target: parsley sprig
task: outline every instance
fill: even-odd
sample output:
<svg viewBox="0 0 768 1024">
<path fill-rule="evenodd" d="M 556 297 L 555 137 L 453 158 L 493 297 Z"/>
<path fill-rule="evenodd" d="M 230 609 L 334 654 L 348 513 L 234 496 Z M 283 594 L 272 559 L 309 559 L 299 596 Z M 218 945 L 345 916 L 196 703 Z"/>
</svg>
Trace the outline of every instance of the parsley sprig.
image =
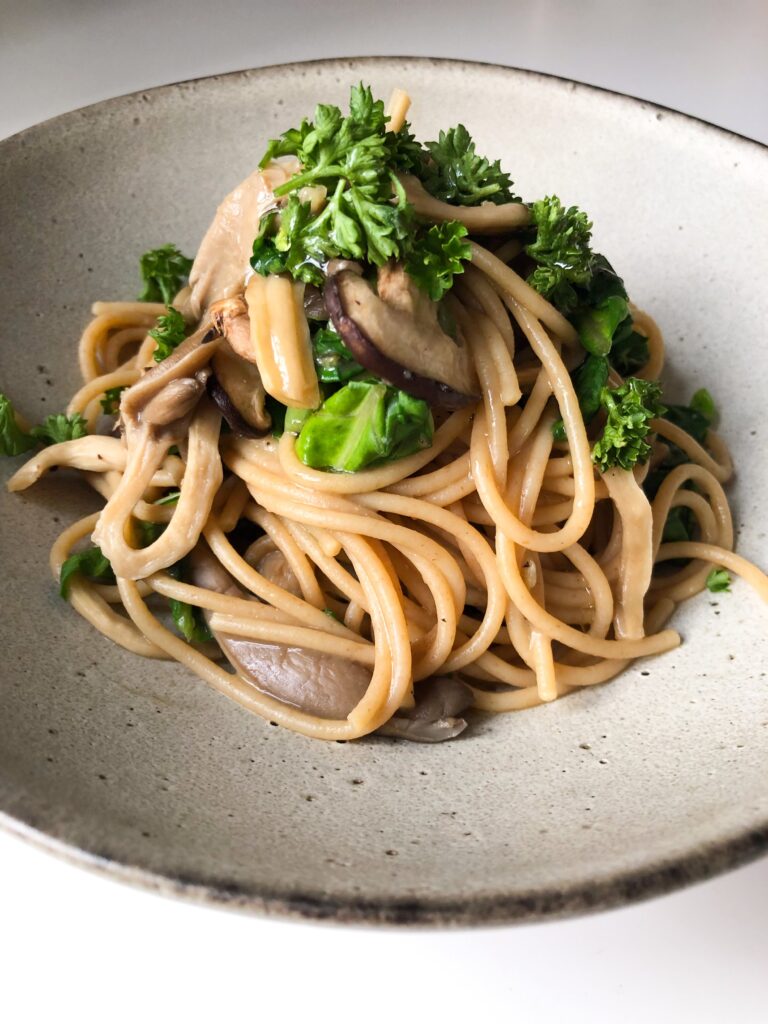
<svg viewBox="0 0 768 1024">
<path fill-rule="evenodd" d="M 420 176 L 427 191 L 442 201 L 463 206 L 472 206 L 489 201 L 499 205 L 520 200 L 513 194 L 511 177 L 501 168 L 499 159 L 493 162 L 477 154 L 475 143 L 464 125 L 460 124 L 446 131 L 440 131 L 438 140 L 426 143 L 426 149 L 429 159 L 423 162 Z"/>
<path fill-rule="evenodd" d="M 167 306 L 165 314 L 158 317 L 156 327 L 149 331 L 149 335 L 156 341 L 156 347 L 153 353 L 153 357 L 156 362 L 161 362 L 171 354 L 186 337 L 186 325 L 182 314 L 172 306 Z"/>
<path fill-rule="evenodd" d="M 62 413 L 48 415 L 41 424 L 34 426 L 28 431 L 23 430 L 19 425 L 13 405 L 6 395 L 0 392 L 0 455 L 15 456 L 27 452 L 37 444 L 47 446 L 83 437 L 88 433 L 86 421 L 80 413 L 69 415 Z"/>
<path fill-rule="evenodd" d="M 146 252 L 140 258 L 140 271 L 144 286 L 138 301 L 147 302 L 163 302 L 168 306 L 187 279 L 194 261 L 183 255 L 176 245 L 170 243 Z"/>
<path fill-rule="evenodd" d="M 663 415 L 665 409 L 661 402 L 661 387 L 657 382 L 630 378 L 617 388 L 602 388 L 601 403 L 606 411 L 606 421 L 602 434 L 593 447 L 592 453 L 593 461 L 604 471 L 615 466 L 628 469 L 647 460 L 651 450 L 647 437 L 650 432 L 650 419 Z"/>
<path fill-rule="evenodd" d="M 593 255 L 590 245 L 592 225 L 586 214 L 573 206 L 565 208 L 557 196 L 550 196 L 531 204 L 532 221 L 536 228 L 535 240 L 526 247 L 527 254 L 535 260 L 537 265 L 528 278 L 527 282 L 565 314 L 573 313 L 580 302 L 576 286 L 587 286 L 591 280 Z"/>
<path fill-rule="evenodd" d="M 426 156 L 405 125 L 397 134 L 387 130 L 383 101 L 374 99 L 370 89 L 361 83 L 351 89 L 349 114 L 344 116 L 338 107 L 322 104 L 316 108 L 313 120 L 305 120 L 269 143 L 260 166 L 279 156 L 296 155 L 302 170 L 274 191 L 278 198 L 289 197 L 281 209 L 268 212 L 261 220 L 250 266 L 261 275 L 289 272 L 295 279 L 321 286 L 324 280 L 323 266 L 331 258 L 357 259 L 379 267 L 391 259 L 404 260 L 415 281 L 432 297 L 443 295 L 469 255 L 469 246 L 461 241 L 465 230 L 454 221 L 442 226 L 439 236 L 418 221 L 396 174 L 403 170 L 425 172 Z M 324 206 L 316 213 L 297 195 L 303 187 L 319 185 L 327 191 Z M 437 247 L 438 240 L 446 243 L 444 250 Z"/>
</svg>

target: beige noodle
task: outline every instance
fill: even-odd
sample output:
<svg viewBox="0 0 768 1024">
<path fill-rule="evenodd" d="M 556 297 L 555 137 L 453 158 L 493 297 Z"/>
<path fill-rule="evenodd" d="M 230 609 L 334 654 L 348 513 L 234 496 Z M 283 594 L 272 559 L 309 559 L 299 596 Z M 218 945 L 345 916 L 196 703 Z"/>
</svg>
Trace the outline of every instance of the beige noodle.
<svg viewBox="0 0 768 1024">
<path fill-rule="evenodd" d="M 669 472 L 650 505 L 641 487 L 644 472 L 596 471 L 571 377 L 577 337 L 572 325 L 507 264 L 521 247 L 513 238 L 494 253 L 472 241 L 472 263 L 449 301 L 474 363 L 480 386 L 480 402 L 443 418 L 429 448 L 389 464 L 348 475 L 317 471 L 299 461 L 294 434 L 254 439 L 220 434 L 220 414 L 205 395 L 181 422 L 159 430 L 140 419 L 120 437 L 95 434 L 38 451 L 10 480 L 10 490 L 24 490 L 57 466 L 80 472 L 104 501 L 104 509 L 69 526 L 52 546 L 50 567 L 57 579 L 67 555 L 90 536 L 110 559 L 117 578 L 115 585 L 97 585 L 77 575 L 70 581 L 69 602 L 102 634 L 138 655 L 176 660 L 217 690 L 264 718 L 310 737 L 340 741 L 365 736 L 415 700 L 422 679 L 457 671 L 471 684 L 475 707 L 490 712 L 522 710 L 615 677 L 635 658 L 661 653 L 679 644 L 678 633 L 663 627 L 678 602 L 702 589 L 713 564 L 741 576 L 768 602 L 768 578 L 733 549 L 733 526 L 723 486 L 733 471 L 724 442 L 711 431 L 703 446 L 665 419 L 652 423 L 661 440 L 680 447 L 688 461 Z M 212 645 L 189 644 L 164 626 L 156 606 L 167 598 L 205 611 L 213 629 L 235 637 L 342 656 L 371 674 L 366 691 L 344 719 L 325 719 L 278 701 L 222 665 Z M 166 379 L 153 366 L 150 330 L 165 307 L 135 302 L 96 303 L 78 349 L 83 382 L 68 406 L 96 425 L 105 389 L 125 386 L 124 408 L 147 409 Z M 305 327 L 293 319 L 301 290 L 255 283 L 249 293 L 253 323 L 262 314 L 274 328 L 257 335 L 259 357 L 268 364 L 276 330 L 301 342 L 299 403 L 314 401 Z M 175 578 L 173 567 L 201 544 L 238 587 L 227 594 Z M 164 365 L 177 376 L 204 381 L 216 346 L 203 323 Z M 665 361 L 662 334 L 649 315 L 632 308 L 635 328 L 648 337 L 649 359 L 639 375 L 656 379 Z M 698 540 L 665 544 L 661 538 L 670 508 L 688 507 L 698 524 Z M 415 190 L 422 214 L 444 220 L 447 211 Z M 152 543 L 140 547 L 141 522 L 166 527 Z M 521 204 L 503 214 L 515 225 L 525 225 L 529 212 Z M 243 523 L 262 534 L 239 547 L 235 536 Z M 552 424 L 561 417 L 569 445 L 553 444 Z M 272 560 L 286 567 L 283 586 L 263 569 Z M 483 226 L 494 212 L 462 210 L 465 219 Z M 157 503 L 169 489 L 180 493 L 172 504 Z M 688 561 L 682 568 L 657 567 L 677 558 Z"/>
</svg>

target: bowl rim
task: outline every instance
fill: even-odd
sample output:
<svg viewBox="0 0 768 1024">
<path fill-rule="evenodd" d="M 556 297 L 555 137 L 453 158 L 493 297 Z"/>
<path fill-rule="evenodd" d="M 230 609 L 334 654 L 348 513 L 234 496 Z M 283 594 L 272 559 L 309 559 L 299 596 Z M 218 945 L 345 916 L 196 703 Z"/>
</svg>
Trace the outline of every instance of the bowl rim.
<svg viewBox="0 0 768 1024">
<path fill-rule="evenodd" d="M 597 882 L 578 883 L 562 889 L 540 888 L 494 897 L 426 900 L 408 899 L 332 898 L 321 892 L 290 892 L 257 887 L 247 888 L 226 878 L 178 876 L 151 871 L 81 848 L 1 810 L 0 829 L 75 866 L 160 895 L 218 908 L 287 920 L 338 925 L 437 928 L 495 927 L 560 919 L 606 911 L 661 896 L 754 861 L 768 850 L 768 823 L 701 845 L 691 853 L 672 858 L 660 858 L 638 868 L 621 871 Z"/>
<path fill-rule="evenodd" d="M 0 828 L 70 863 L 165 896 L 179 897 L 206 905 L 295 920 L 362 925 L 465 927 L 503 925 L 572 916 L 610 909 L 660 895 L 719 874 L 758 858 L 768 850 L 768 820 L 704 843 L 678 856 L 653 860 L 640 867 L 622 870 L 596 882 L 580 882 L 562 889 L 543 888 L 492 897 L 436 900 L 337 898 L 320 893 L 282 891 L 255 886 L 247 888 L 226 878 L 175 876 L 151 871 L 78 847 L 19 815 L 0 810 Z M 180 80 L 111 97 L 48 118 L 0 140 L 0 151 L 55 123 L 63 127 L 86 114 L 105 111 L 136 98 L 170 92 L 193 84 L 244 79 L 279 70 L 289 72 L 350 62 L 356 65 L 380 66 L 394 62 L 473 69 L 488 69 L 612 97 L 616 102 L 670 116 L 748 148 L 768 165 L 768 144 L 673 108 L 616 90 L 548 73 L 491 62 L 438 57 L 395 55 L 352 56 L 348 55 L 271 64 Z"/>
</svg>

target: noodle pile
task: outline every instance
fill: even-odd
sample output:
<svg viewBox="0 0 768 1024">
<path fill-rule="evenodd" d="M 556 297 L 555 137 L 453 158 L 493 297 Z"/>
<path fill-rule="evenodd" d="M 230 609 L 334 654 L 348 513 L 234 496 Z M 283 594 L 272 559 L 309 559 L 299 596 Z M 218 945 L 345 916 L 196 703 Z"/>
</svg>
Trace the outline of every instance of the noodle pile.
<svg viewBox="0 0 768 1024">
<path fill-rule="evenodd" d="M 678 603 L 702 590 L 712 563 L 741 576 L 768 602 L 768 578 L 734 551 L 733 522 L 723 487 L 733 473 L 725 443 L 711 430 L 704 446 L 666 419 L 655 420 L 652 459 L 634 469 L 597 469 L 570 375 L 581 353 L 573 326 L 507 264 L 515 245 L 494 252 L 472 241 L 472 260 L 447 299 L 469 347 L 482 395 L 480 403 L 445 415 L 429 448 L 379 467 L 348 474 L 311 469 L 296 457 L 294 433 L 252 439 L 221 431 L 221 414 L 204 392 L 158 440 L 145 430 L 125 427 L 122 437 L 94 434 L 43 449 L 14 475 L 10 489 L 23 490 L 54 465 L 75 468 L 106 502 L 104 509 L 69 526 L 53 545 L 49 559 L 54 578 L 78 543 L 91 536 L 109 553 L 117 584 L 103 585 L 74 576 L 69 595 L 73 608 L 103 634 L 135 654 L 178 661 L 217 690 L 264 718 L 316 739 L 347 740 L 368 734 L 414 703 L 423 680 L 456 672 L 471 686 L 475 708 L 493 712 L 522 710 L 613 678 L 634 659 L 666 652 L 681 643 L 678 633 L 664 627 Z M 324 718 L 279 701 L 228 669 L 214 643 L 190 644 L 168 629 L 156 609 L 158 595 L 206 610 L 213 633 L 339 655 L 370 670 L 370 685 L 346 719 Z M 67 407 L 96 427 L 105 390 L 126 387 L 122 406 L 145 385 L 155 343 L 148 333 L 165 306 L 146 302 L 97 302 L 78 349 L 83 384 Z M 248 598 L 176 580 L 165 570 L 190 552 L 202 542 Z M 217 345 L 206 320 L 173 356 L 179 378 L 203 373 Z M 632 308 L 634 328 L 648 338 L 649 359 L 637 376 L 656 380 L 662 371 L 665 350 L 659 329 L 649 315 Z M 671 470 L 651 504 L 640 485 L 669 442 L 684 451 L 688 461 Z M 661 534 L 671 508 L 690 508 L 698 525 L 699 540 L 663 544 Z M 256 569 L 271 552 L 280 552 L 294 585 L 283 585 Z M 231 535 L 245 519 L 260 530 L 258 539 L 242 552 Z M 168 523 L 164 532 L 145 548 L 138 545 L 140 523 Z M 157 504 L 168 488 L 181 491 L 177 504 Z M 552 426 L 561 417 L 568 443 L 555 441 Z M 654 571 L 675 559 L 684 565 Z"/>
</svg>

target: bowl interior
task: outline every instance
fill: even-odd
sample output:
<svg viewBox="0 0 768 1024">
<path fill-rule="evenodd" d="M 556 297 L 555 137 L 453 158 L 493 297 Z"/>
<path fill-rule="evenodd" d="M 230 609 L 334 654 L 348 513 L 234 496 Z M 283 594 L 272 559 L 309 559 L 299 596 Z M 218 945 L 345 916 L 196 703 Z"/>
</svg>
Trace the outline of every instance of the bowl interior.
<svg viewBox="0 0 768 1024">
<path fill-rule="evenodd" d="M 766 615 L 752 591 L 737 581 L 732 594 L 700 595 L 675 614 L 685 644 L 666 656 L 635 664 L 616 681 L 522 714 L 476 719 L 462 740 L 432 747 L 373 739 L 346 744 L 312 742 L 250 716 L 174 665 L 139 659 L 102 639 L 58 597 L 47 567 L 48 546 L 65 523 L 97 505 L 87 489 L 56 474 L 23 495 L 1 494 L 0 556 L 6 581 L 0 676 L 0 808 L 8 824 L 139 881 L 259 908 L 349 919 L 424 921 L 512 919 L 611 903 L 702 875 L 759 849 L 768 837 L 768 709 Z M 669 394 L 683 399 L 705 384 L 714 392 L 739 472 L 730 492 L 741 553 L 765 561 L 766 430 L 763 412 L 768 357 L 759 335 L 768 316 L 768 294 L 756 270 L 768 266 L 768 190 L 768 157 L 758 146 L 668 111 L 563 81 L 489 66 L 423 60 L 372 59 L 279 67 L 186 83 L 109 101 L 38 126 L 1 144 L 0 218 L 5 313 L 0 338 L 0 385 L 31 418 L 61 409 L 78 383 L 74 347 L 92 300 L 135 296 L 138 254 L 170 240 L 193 252 L 221 196 L 256 165 L 267 139 L 310 113 L 317 101 L 344 103 L 351 83 L 364 78 L 380 96 L 401 85 L 414 96 L 413 125 L 422 139 L 459 120 L 469 126 L 481 152 L 501 157 L 524 197 L 555 193 L 591 212 L 597 243 L 624 275 L 634 300 L 658 320 L 667 338 Z"/>
</svg>

